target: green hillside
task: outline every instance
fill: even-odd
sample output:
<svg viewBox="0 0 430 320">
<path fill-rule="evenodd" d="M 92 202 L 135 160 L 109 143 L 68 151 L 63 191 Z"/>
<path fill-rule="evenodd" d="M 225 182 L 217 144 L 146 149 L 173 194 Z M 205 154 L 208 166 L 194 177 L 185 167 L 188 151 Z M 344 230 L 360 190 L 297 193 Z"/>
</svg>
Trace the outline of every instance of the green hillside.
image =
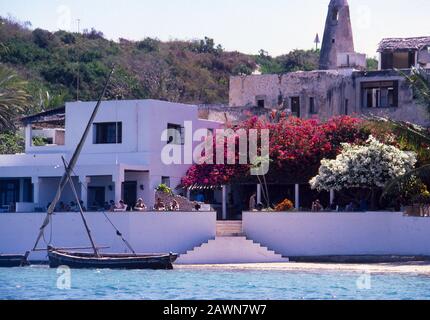
<svg viewBox="0 0 430 320">
<path fill-rule="evenodd" d="M 32 111 L 61 105 L 64 101 L 75 100 L 77 96 L 77 84 L 79 72 L 79 100 L 92 100 L 97 98 L 111 64 L 115 62 L 118 66 L 107 95 L 109 99 L 151 98 L 188 103 L 226 103 L 228 99 L 228 83 L 230 75 L 251 74 L 259 66 L 262 73 L 280 73 L 298 70 L 311 70 L 316 68 L 319 52 L 312 50 L 307 51 L 297 50 L 276 58 L 272 58 L 262 50 L 259 55 L 252 56 L 236 52 L 227 52 L 210 38 L 192 41 L 176 41 L 162 42 L 156 39 L 147 38 L 141 41 L 129 41 L 121 38 L 118 43 L 104 38 L 103 33 L 95 30 L 86 30 L 81 34 L 62 31 L 53 33 L 39 29 L 32 30 L 29 25 L 0 17 L 0 42 L 2 46 L 0 53 L 0 61 L 28 81 L 28 90 L 32 99 Z"/>
</svg>

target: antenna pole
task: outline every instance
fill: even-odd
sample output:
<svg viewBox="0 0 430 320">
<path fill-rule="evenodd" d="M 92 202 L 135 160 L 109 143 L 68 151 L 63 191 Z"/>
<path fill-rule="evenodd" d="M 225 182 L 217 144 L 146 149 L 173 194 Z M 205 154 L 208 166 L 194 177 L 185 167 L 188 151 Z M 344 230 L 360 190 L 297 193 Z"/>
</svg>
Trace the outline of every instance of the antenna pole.
<svg viewBox="0 0 430 320">
<path fill-rule="evenodd" d="M 78 40 L 77 51 L 78 55 L 78 59 L 77 78 L 77 84 L 76 101 L 79 101 L 79 97 L 80 81 L 80 56 L 79 43 L 79 39 Z M 78 36 L 79 38 L 80 31 L 80 19 L 77 19 L 77 28 Z"/>
</svg>

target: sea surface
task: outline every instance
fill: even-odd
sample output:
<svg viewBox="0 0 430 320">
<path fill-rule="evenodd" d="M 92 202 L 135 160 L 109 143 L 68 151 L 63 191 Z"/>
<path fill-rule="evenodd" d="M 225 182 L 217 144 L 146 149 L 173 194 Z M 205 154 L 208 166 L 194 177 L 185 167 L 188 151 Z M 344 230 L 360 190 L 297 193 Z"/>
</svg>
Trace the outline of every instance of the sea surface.
<svg viewBox="0 0 430 320">
<path fill-rule="evenodd" d="M 179 268 L 167 271 L 125 270 L 86 270 L 50 269 L 46 266 L 32 266 L 23 268 L 0 268 L 0 299 L 29 299 L 33 300 L 66 299 L 120 299 L 174 300 L 181 299 L 190 300 L 194 299 L 211 300 L 223 299 L 230 300 L 236 299 L 243 300 L 256 299 L 260 300 L 311 299 L 345 300 L 366 299 L 430 299 L 430 277 L 419 275 L 391 274 L 374 274 L 354 272 L 324 271 L 312 272 L 268 270 L 244 270 L 218 269 L 214 270 Z"/>
</svg>

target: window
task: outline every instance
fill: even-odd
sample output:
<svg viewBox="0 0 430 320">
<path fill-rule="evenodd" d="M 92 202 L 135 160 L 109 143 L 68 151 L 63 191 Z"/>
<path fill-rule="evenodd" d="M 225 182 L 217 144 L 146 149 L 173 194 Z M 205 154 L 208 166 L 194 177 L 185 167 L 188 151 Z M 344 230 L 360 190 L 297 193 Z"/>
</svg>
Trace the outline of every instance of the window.
<svg viewBox="0 0 430 320">
<path fill-rule="evenodd" d="M 345 99 L 345 115 L 348 115 L 349 113 L 349 100 L 347 99 Z"/>
<path fill-rule="evenodd" d="M 161 183 L 169 187 L 170 189 L 170 177 L 163 176 L 161 179 Z"/>
<path fill-rule="evenodd" d="M 300 97 L 292 97 L 291 100 L 291 111 L 293 116 L 300 117 Z"/>
<path fill-rule="evenodd" d="M 4 206 L 4 205 L 8 206 L 15 203 L 19 201 L 20 185 L 20 184 L 19 180 L 0 180 L 0 206 Z"/>
<path fill-rule="evenodd" d="M 363 108 L 381 108 L 398 107 L 398 81 L 384 81 L 380 82 L 365 82 L 361 84 L 361 92 L 362 102 L 361 104 Z"/>
<path fill-rule="evenodd" d="M 412 67 L 416 65 L 416 51 L 396 51 L 394 52 L 385 52 L 381 53 L 381 69 L 385 70 L 390 69 L 407 69 Z"/>
<path fill-rule="evenodd" d="M 315 104 L 315 99 L 314 97 L 310 97 L 309 100 L 309 113 L 312 114 L 317 114 L 318 112 L 318 111 Z"/>
<path fill-rule="evenodd" d="M 167 126 L 168 132 L 168 139 L 167 144 L 182 145 L 184 145 L 184 129 L 185 128 L 180 125 L 174 124 L 169 123 Z"/>
<path fill-rule="evenodd" d="M 332 41 L 333 44 L 337 41 L 333 38 Z"/>
<path fill-rule="evenodd" d="M 339 11 L 336 7 L 333 11 L 332 17 L 332 21 L 334 22 L 338 22 L 339 18 Z"/>
<path fill-rule="evenodd" d="M 94 123 L 94 144 L 122 144 L 122 122 L 110 122 L 108 123 Z"/>
<path fill-rule="evenodd" d="M 255 97 L 257 107 L 261 108 L 265 108 L 266 104 L 265 105 L 266 100 L 266 96 L 264 95 L 260 95 Z"/>
</svg>

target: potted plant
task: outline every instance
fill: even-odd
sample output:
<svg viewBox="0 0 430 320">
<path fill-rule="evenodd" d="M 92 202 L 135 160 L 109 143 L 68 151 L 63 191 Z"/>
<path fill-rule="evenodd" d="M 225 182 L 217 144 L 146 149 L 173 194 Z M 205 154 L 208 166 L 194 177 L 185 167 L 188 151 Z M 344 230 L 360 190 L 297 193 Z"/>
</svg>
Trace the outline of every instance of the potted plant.
<svg viewBox="0 0 430 320">
<path fill-rule="evenodd" d="M 292 201 L 288 199 L 285 199 L 275 207 L 275 211 L 277 212 L 281 212 L 290 211 L 294 208 L 294 205 Z"/>
</svg>

